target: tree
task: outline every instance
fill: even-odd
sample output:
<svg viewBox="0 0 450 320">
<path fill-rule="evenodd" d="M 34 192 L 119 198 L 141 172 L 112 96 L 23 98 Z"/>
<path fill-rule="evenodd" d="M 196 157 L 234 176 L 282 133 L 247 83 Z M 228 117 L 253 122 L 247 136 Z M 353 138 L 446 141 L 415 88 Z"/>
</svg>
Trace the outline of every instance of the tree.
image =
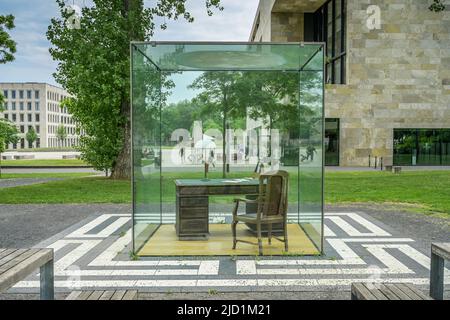
<svg viewBox="0 0 450 320">
<path fill-rule="evenodd" d="M 36 141 L 38 137 L 36 132 L 33 127 L 30 127 L 26 135 L 26 140 L 27 140 L 29 145 L 31 145 Z"/>
<path fill-rule="evenodd" d="M 445 4 L 441 1 L 443 0 L 434 0 L 432 5 L 431 3 L 430 7 L 429 5 L 429 10 L 435 12 L 440 12 L 445 10 Z"/>
<path fill-rule="evenodd" d="M 67 134 L 65 126 L 62 124 L 61 124 L 57 127 L 56 136 L 56 137 L 60 143 L 60 147 L 62 147 L 62 142 L 67 138 Z"/>
<path fill-rule="evenodd" d="M 13 15 L 0 15 L 0 64 L 5 64 L 6 62 L 10 62 L 14 60 L 14 53 L 16 53 L 16 43 L 11 38 L 7 30 L 11 30 L 15 27 L 14 22 L 15 19 Z"/>
<path fill-rule="evenodd" d="M 57 0 L 63 18 L 53 18 L 46 34 L 53 46 L 50 50 L 51 56 L 60 63 L 54 79 L 75 97 L 66 100 L 65 104 L 85 134 L 80 140 L 80 149 L 84 159 L 98 169 L 111 168 L 111 178 L 129 178 L 131 173 L 131 149 L 129 73 L 130 67 L 130 41 L 145 41 L 150 39 L 155 28 L 154 18 L 159 17 L 174 19 L 181 17 L 192 23 L 193 17 L 186 9 L 186 0 L 154 0 L 154 7 L 144 8 L 144 0 L 93 0 L 94 6 L 83 8 L 79 23 L 79 28 L 67 28 L 66 22 L 74 12 L 66 9 L 64 0 Z M 204 0 L 208 14 L 212 15 L 212 9 L 217 8 L 221 10 L 220 0 Z M 161 28 L 167 28 L 164 23 Z"/>
<path fill-rule="evenodd" d="M 9 34 L 6 30 L 11 30 L 15 27 L 14 22 L 14 16 L 10 15 L 0 15 L 0 64 L 4 64 L 10 62 L 14 60 L 14 53 L 16 53 L 16 44 L 11 38 Z M 0 162 L 1 160 L 1 155 L 5 150 L 7 145 L 11 143 L 17 143 L 18 139 L 18 132 L 17 128 L 15 124 L 4 118 L 0 118 Z M 1 92 L 0 95 L 0 112 L 4 112 L 4 98 Z M 1 164 L 0 166 L 0 178 L 1 176 Z"/>
</svg>

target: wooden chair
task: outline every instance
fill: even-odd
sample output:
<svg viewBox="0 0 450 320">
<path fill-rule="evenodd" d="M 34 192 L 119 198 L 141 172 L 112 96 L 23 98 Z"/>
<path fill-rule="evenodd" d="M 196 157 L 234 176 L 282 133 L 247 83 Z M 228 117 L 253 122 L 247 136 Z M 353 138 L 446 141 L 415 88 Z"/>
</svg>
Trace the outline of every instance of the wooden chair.
<svg viewBox="0 0 450 320">
<path fill-rule="evenodd" d="M 272 236 L 272 225 L 282 223 L 283 229 L 284 239 L 274 238 L 285 243 L 285 251 L 288 252 L 287 217 L 289 173 L 281 170 L 262 174 L 259 176 L 259 194 L 257 199 L 253 200 L 238 198 L 234 200 L 235 205 L 233 212 L 232 232 L 233 236 L 233 249 L 236 249 L 236 245 L 238 241 L 253 244 L 255 243 L 236 239 L 236 228 L 238 222 L 242 222 L 256 225 L 259 252 L 259 256 L 263 254 L 262 245 L 262 225 L 267 225 L 268 233 L 268 243 L 271 244 Z M 240 202 L 253 203 L 257 203 L 257 210 L 256 214 L 248 214 L 238 215 L 238 209 Z"/>
</svg>

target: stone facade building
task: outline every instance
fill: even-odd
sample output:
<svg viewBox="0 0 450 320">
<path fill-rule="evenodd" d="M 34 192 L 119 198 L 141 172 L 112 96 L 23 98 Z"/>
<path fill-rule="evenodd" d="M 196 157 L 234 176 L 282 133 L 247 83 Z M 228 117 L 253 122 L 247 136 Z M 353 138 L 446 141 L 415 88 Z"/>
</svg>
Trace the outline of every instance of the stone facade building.
<svg viewBox="0 0 450 320">
<path fill-rule="evenodd" d="M 61 101 L 69 95 L 64 89 L 44 83 L 0 83 L 0 93 L 2 93 L 5 99 L 4 110 L 0 115 L 16 124 L 19 131 L 19 142 L 16 144 L 11 144 L 6 148 L 10 150 L 33 148 L 43 148 L 70 147 L 78 145 L 79 141 L 79 136 L 76 130 L 76 124 L 73 120 L 67 109 L 60 107 Z M 36 131 L 38 138 L 35 142 L 30 145 L 26 139 L 26 135 L 31 126 Z M 65 139 L 61 140 L 57 133 L 58 127 L 62 125 L 66 133 Z"/>
<path fill-rule="evenodd" d="M 327 59 L 325 111 L 327 121 L 326 140 L 328 164 L 347 166 L 368 166 L 370 156 L 372 165 L 375 157 L 382 157 L 385 165 L 450 165 L 450 1 L 445 1 L 446 9 L 441 12 L 431 12 L 428 8 L 433 1 L 417 0 L 261 0 L 249 40 L 256 42 L 300 42 L 321 41 L 327 44 Z"/>
</svg>

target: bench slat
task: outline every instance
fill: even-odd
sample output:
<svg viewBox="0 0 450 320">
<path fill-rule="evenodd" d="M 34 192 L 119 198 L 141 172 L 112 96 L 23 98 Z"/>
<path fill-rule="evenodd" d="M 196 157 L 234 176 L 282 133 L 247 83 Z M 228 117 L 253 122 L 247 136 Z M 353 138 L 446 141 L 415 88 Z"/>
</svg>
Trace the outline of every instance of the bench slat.
<svg viewBox="0 0 450 320">
<path fill-rule="evenodd" d="M 99 300 L 99 299 L 102 295 L 104 291 L 97 291 L 99 290 L 95 291 L 89 296 L 88 300 Z"/>
<path fill-rule="evenodd" d="M 401 299 L 384 284 L 380 284 L 379 290 L 390 300 L 399 300 Z"/>
<path fill-rule="evenodd" d="M 77 300 L 78 296 L 80 295 L 82 291 L 72 291 L 66 298 L 66 300 Z"/>
<path fill-rule="evenodd" d="M 0 275 L 0 292 L 4 291 L 8 289 L 18 282 L 22 280 L 28 276 L 34 271 L 53 259 L 53 249 L 39 249 L 39 251 L 32 255 L 15 266 L 9 269 Z"/>
<path fill-rule="evenodd" d="M 138 294 L 137 290 L 127 290 L 127 291 L 123 297 L 122 300 L 136 300 L 138 295 Z"/>
<path fill-rule="evenodd" d="M 21 254 L 20 255 L 15 257 L 6 263 L 5 263 L 1 266 L 0 267 L 0 274 L 1 274 L 12 268 L 17 265 L 18 265 L 23 261 L 25 260 L 39 251 L 39 249 L 29 249 L 31 250 L 26 250 Z"/>
<path fill-rule="evenodd" d="M 412 285 L 413 284 L 407 283 L 404 285 L 407 286 L 410 290 L 415 291 L 413 292 L 422 298 L 420 299 L 427 300 L 434 300 L 431 297 L 425 294 L 420 290 Z"/>
<path fill-rule="evenodd" d="M 378 284 L 368 283 L 364 284 L 363 284 L 372 295 L 374 295 L 377 300 L 388 300 L 387 298 L 381 291 Z"/>
<path fill-rule="evenodd" d="M 9 262 L 27 251 L 27 249 L 18 249 L 14 251 L 0 259 L 0 268 L 5 264 Z"/>
<path fill-rule="evenodd" d="M 122 300 L 122 299 L 126 292 L 125 290 L 116 290 L 116 291 L 112 297 L 111 296 L 111 300 Z"/>
<path fill-rule="evenodd" d="M 104 291 L 104 292 L 99 299 L 100 300 L 111 300 L 112 295 L 113 296 L 115 291 L 107 290 L 109 291 Z"/>
<path fill-rule="evenodd" d="M 6 257 L 7 256 L 13 252 L 17 251 L 17 249 L 6 249 L 1 253 L 0 254 L 0 258 Z"/>
<path fill-rule="evenodd" d="M 446 260 L 450 260 L 450 243 L 432 243 L 431 248 L 431 252 L 437 255 Z"/>
<path fill-rule="evenodd" d="M 396 284 L 385 284 L 395 295 L 399 297 L 400 300 L 413 300 L 399 288 L 398 288 Z"/>
<path fill-rule="evenodd" d="M 398 286 L 402 291 L 403 292 L 407 295 L 413 300 L 423 300 L 421 296 L 416 293 L 416 290 L 412 290 L 409 288 L 404 284 L 397 284 L 397 288 Z"/>
<path fill-rule="evenodd" d="M 88 291 L 82 291 L 79 296 L 78 296 L 76 300 L 88 300 L 89 296 L 94 292 L 90 290 Z"/>
<path fill-rule="evenodd" d="M 352 295 L 356 297 L 356 299 L 361 300 L 376 300 L 376 297 L 361 283 L 353 283 L 351 287 L 351 291 Z"/>
</svg>

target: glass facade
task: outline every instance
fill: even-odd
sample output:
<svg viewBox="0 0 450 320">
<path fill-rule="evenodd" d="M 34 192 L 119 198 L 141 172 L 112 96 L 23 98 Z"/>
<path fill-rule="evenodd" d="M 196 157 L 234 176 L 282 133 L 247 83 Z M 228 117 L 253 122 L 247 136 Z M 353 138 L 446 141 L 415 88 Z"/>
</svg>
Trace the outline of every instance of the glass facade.
<svg viewBox="0 0 450 320">
<path fill-rule="evenodd" d="M 252 197 L 247 188 L 260 173 L 281 170 L 289 172 L 288 213 L 290 251 L 299 254 L 315 254 L 323 252 L 323 144 L 324 138 L 323 101 L 324 79 L 323 71 L 324 59 L 322 44 L 208 43 L 133 43 L 131 47 L 132 61 L 133 218 L 133 251 L 139 255 L 177 255 L 176 247 L 181 244 L 176 236 L 183 224 L 190 224 L 193 230 L 205 228 L 210 239 L 206 241 L 180 241 L 195 255 L 208 255 L 208 250 L 215 248 L 215 255 L 228 255 L 227 251 L 220 251 L 220 237 L 231 237 L 231 223 L 234 198 L 241 193 L 241 197 Z M 195 195 L 188 199 L 181 197 L 177 186 L 181 183 L 196 184 Z M 190 220 L 179 220 L 178 213 L 181 207 L 189 214 Z M 250 214 L 255 212 L 255 206 L 248 205 L 240 209 Z M 274 249 L 263 247 L 272 254 L 282 254 Z M 304 234 L 304 243 L 295 236 Z M 241 251 L 250 246 L 242 243 Z M 231 249 L 231 242 L 226 242 L 226 247 Z M 244 232 L 253 232 L 249 226 Z M 202 219 L 206 214 L 207 226 Z"/>
<path fill-rule="evenodd" d="M 340 162 L 339 161 L 339 157 L 340 155 L 339 150 L 340 124 L 339 119 L 331 118 L 327 118 L 325 121 L 325 166 L 339 166 Z"/>
<path fill-rule="evenodd" d="M 394 129 L 394 155 L 393 164 L 396 165 L 413 166 L 417 165 L 428 166 L 450 165 L 450 129 Z"/>
<path fill-rule="evenodd" d="M 329 0 L 320 8 L 314 13 L 313 22 L 314 20 L 314 41 L 325 42 L 327 47 L 326 60 L 326 83 L 339 84 L 346 84 L 346 0 Z"/>
</svg>

